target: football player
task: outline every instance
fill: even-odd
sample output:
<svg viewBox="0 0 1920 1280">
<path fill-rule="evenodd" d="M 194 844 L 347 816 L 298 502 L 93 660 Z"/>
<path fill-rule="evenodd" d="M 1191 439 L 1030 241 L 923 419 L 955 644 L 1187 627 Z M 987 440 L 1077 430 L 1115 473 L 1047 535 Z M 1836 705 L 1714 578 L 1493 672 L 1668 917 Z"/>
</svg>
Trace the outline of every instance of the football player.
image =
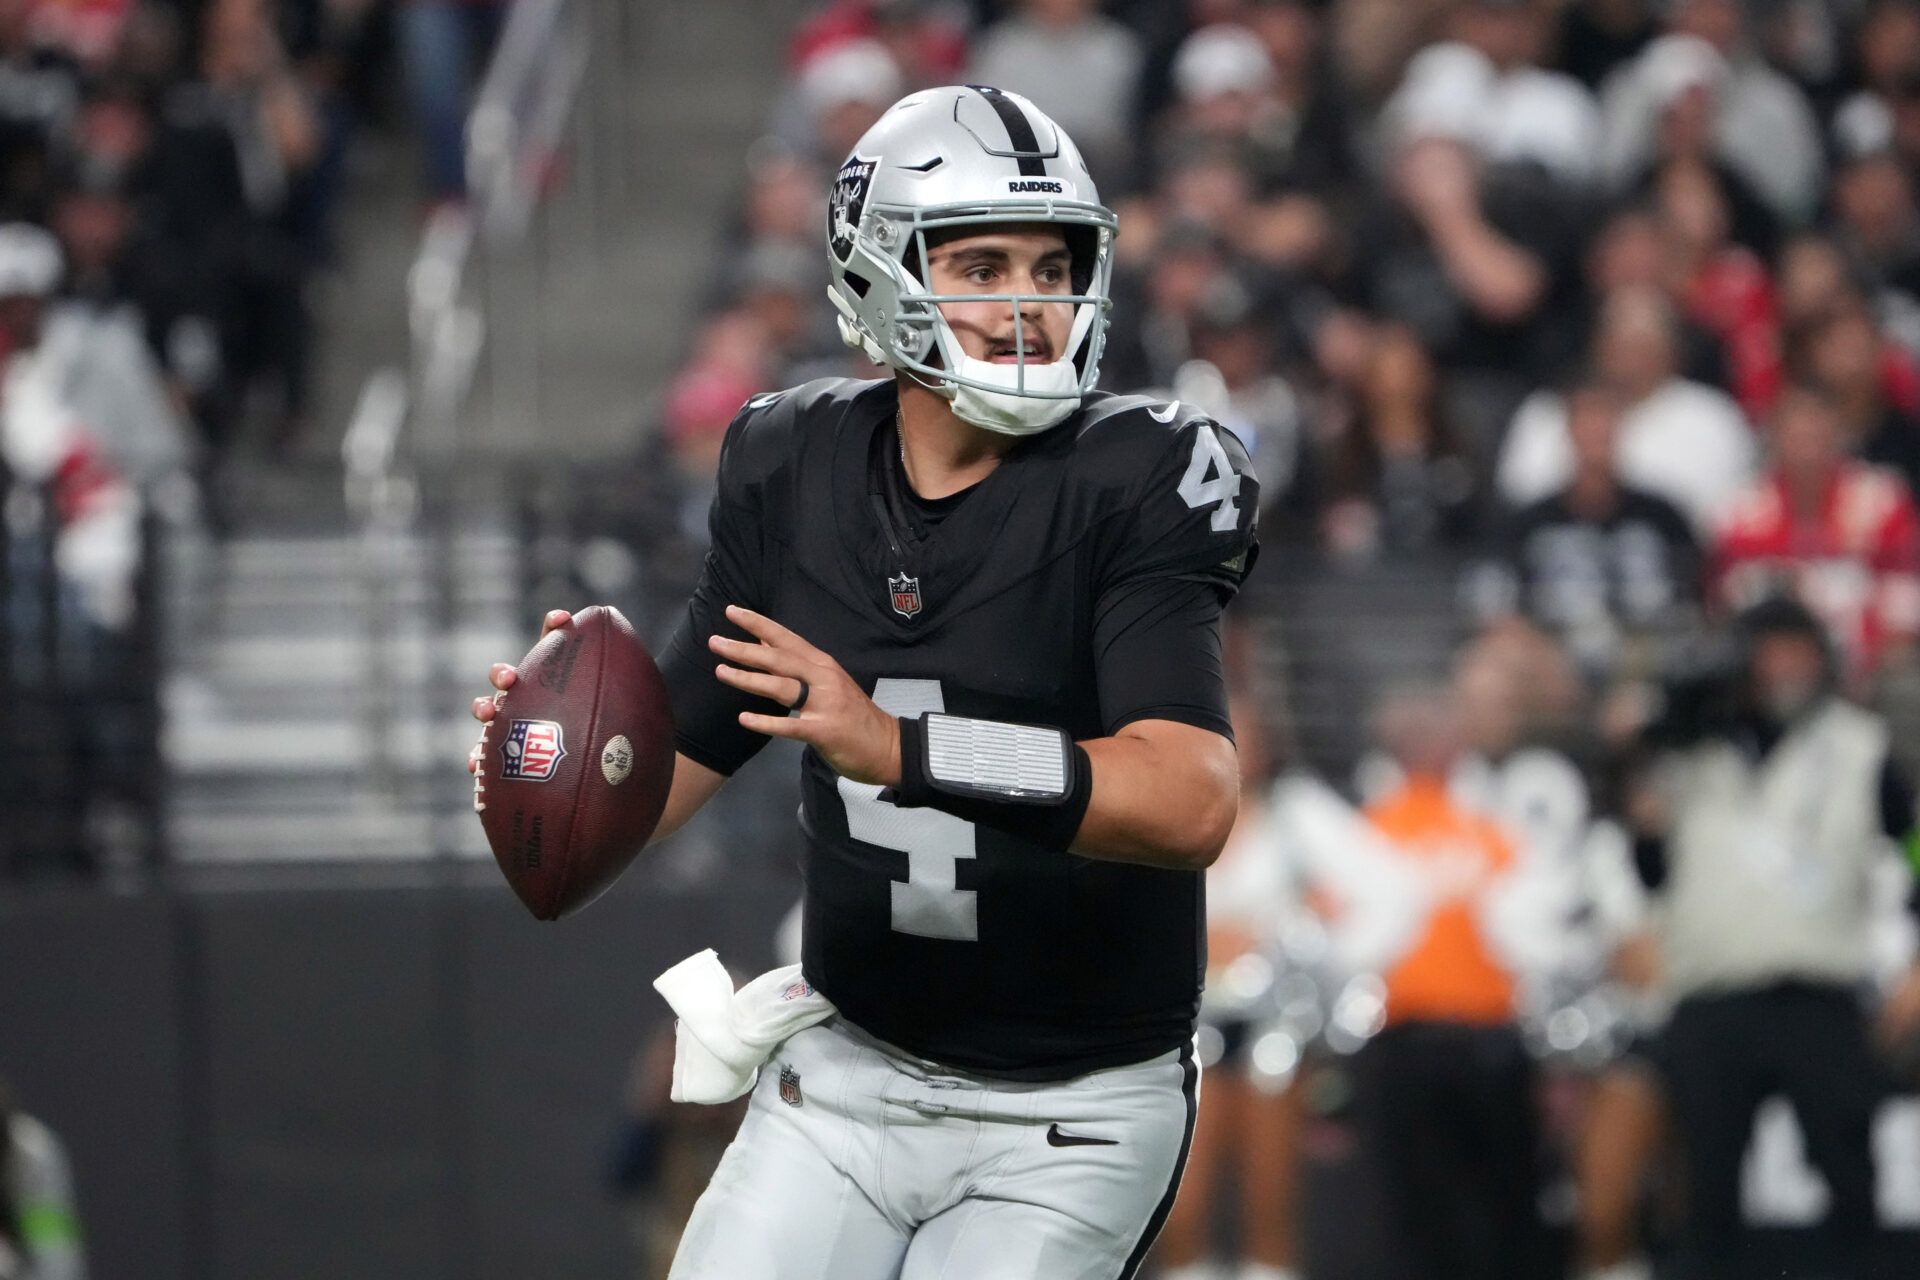
<svg viewBox="0 0 1920 1280">
<path fill-rule="evenodd" d="M 804 977 L 839 1013 L 781 1043 L 759 1078 L 747 1119 L 689 1223 L 672 1274 L 675 1280 L 933 1280 L 1106 1280 L 1133 1275 L 1171 1203 L 1192 1132 L 1199 1080 L 1190 1051 L 1203 962 L 1203 876 L 1235 820 L 1238 779 L 1222 672 L 1219 615 L 1253 561 L 1257 487 L 1240 442 L 1187 405 L 1096 392 L 1116 227 L 1072 141 L 1024 97 L 974 85 L 926 90 L 901 100 L 865 135 L 836 175 L 827 222 L 832 298 L 845 340 L 892 371 L 881 381 L 825 380 L 749 400 L 727 432 L 703 576 L 662 661 L 677 724 L 676 769 L 659 837 L 674 831 L 772 736 L 803 741 Z M 491 683 L 510 689 L 515 673 L 498 665 Z"/>
</svg>

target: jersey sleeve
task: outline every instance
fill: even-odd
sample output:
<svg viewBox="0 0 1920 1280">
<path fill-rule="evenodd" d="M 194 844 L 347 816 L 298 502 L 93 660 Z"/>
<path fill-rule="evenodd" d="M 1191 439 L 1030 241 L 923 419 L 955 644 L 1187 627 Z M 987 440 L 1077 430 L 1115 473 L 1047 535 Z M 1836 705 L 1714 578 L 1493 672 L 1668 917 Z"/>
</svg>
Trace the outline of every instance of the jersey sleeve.
<svg viewBox="0 0 1920 1280">
<path fill-rule="evenodd" d="M 750 401 L 729 427 L 718 467 L 718 483 L 709 514 L 710 543 L 695 590 L 661 657 L 659 664 L 675 719 L 676 751 L 704 766 L 729 777 L 762 749 L 768 739 L 739 725 L 738 713 L 784 714 L 785 708 L 722 683 L 713 673 L 718 662 L 706 643 L 714 633 L 750 642 L 753 638 L 725 618 L 725 608 L 732 603 L 763 612 L 765 604 L 762 576 L 767 538 L 762 497 L 766 481 L 756 474 L 757 441 L 748 439 L 756 429 L 765 430 L 753 420 L 763 411 L 758 401 Z"/>
<path fill-rule="evenodd" d="M 1128 465 L 1137 456 L 1145 461 L 1133 473 L 1140 477 L 1115 495 L 1125 509 L 1108 538 L 1099 572 L 1103 588 L 1146 577 L 1199 573 L 1216 578 L 1231 595 L 1250 568 L 1257 548 L 1256 524 L 1261 494 L 1245 448 L 1233 432 L 1195 415 L 1172 430 L 1161 429 L 1146 451 L 1137 439 L 1113 444 L 1108 464 Z"/>
<path fill-rule="evenodd" d="M 1107 733 L 1140 719 L 1169 719 L 1231 736 L 1220 631 L 1221 610 L 1237 591 L 1257 554 L 1258 485 L 1238 437 L 1204 418 L 1183 423 L 1126 498 L 1127 510 L 1117 519 L 1100 566 L 1093 623 L 1095 665 L 1103 720 Z"/>
</svg>

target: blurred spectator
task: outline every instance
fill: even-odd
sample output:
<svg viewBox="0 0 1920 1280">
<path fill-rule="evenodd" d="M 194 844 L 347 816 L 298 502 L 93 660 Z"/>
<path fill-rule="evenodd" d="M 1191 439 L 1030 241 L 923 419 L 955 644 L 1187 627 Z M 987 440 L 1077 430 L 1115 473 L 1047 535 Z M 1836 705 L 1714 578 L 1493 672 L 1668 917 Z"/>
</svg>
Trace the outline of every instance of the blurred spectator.
<svg viewBox="0 0 1920 1280">
<path fill-rule="evenodd" d="M 1197 30 L 1179 46 L 1170 70 L 1176 98 L 1163 127 L 1155 174 L 1197 145 L 1225 145 L 1249 177 L 1252 193 L 1261 199 L 1285 194 L 1322 201 L 1337 194 L 1356 171 L 1346 121 L 1337 99 L 1323 91 L 1314 60 L 1313 17 L 1289 2 L 1262 9 L 1275 40 L 1293 61 L 1285 77 L 1275 63 L 1270 44 L 1245 26 L 1222 23 Z"/>
<path fill-rule="evenodd" d="M 1894 96 L 1909 73 L 1920 69 L 1920 7 L 1911 0 L 1872 0 L 1861 17 L 1855 32 L 1853 47 L 1861 91 L 1886 98 Z"/>
<path fill-rule="evenodd" d="M 1680 377 L 1678 320 L 1664 298 L 1648 289 L 1623 289 L 1604 301 L 1593 340 L 1591 370 L 1624 401 L 1615 455 L 1619 479 L 1680 506 L 1697 528 L 1706 529 L 1749 481 L 1755 468 L 1755 445 L 1742 413 L 1722 392 Z M 1498 464 L 1500 495 L 1515 507 L 1526 507 L 1565 488 L 1575 475 L 1576 455 L 1569 431 L 1566 401 L 1557 393 L 1541 391 L 1529 398 L 1515 415 Z"/>
<path fill-rule="evenodd" d="M 1357 391 L 1357 414 L 1334 448 L 1321 536 L 1338 556 L 1363 559 L 1465 540 L 1473 530 L 1478 494 L 1473 467 L 1443 413 L 1436 372 L 1421 345 L 1403 329 L 1387 329 L 1375 342 L 1363 381 Z"/>
<path fill-rule="evenodd" d="M 1599 130 L 1597 106 L 1589 89 L 1569 75 L 1539 66 L 1546 39 L 1546 12 L 1532 0 L 1464 0 L 1450 10 L 1449 33 L 1462 49 L 1480 55 L 1488 73 L 1477 129 L 1485 159 L 1492 164 L 1535 164 L 1569 184 L 1584 184 L 1593 177 Z M 1417 69 L 1449 46 L 1439 44 L 1416 60 L 1402 93 L 1421 92 Z"/>
<path fill-rule="evenodd" d="M 396 15 L 402 61 L 417 123 L 423 139 L 428 196 L 435 201 L 461 201 L 466 195 L 466 114 L 485 59 L 498 36 L 508 9 L 508 0 L 398 0 Z"/>
<path fill-rule="evenodd" d="M 831 312 L 817 304 L 825 289 L 826 276 L 818 252 L 784 241 L 765 240 L 754 243 L 735 261 L 728 291 L 734 309 L 752 317 L 764 332 L 767 348 L 762 359 L 772 371 L 771 383 L 784 384 L 792 381 L 786 372 L 797 364 L 830 359 L 843 349 Z"/>
<path fill-rule="evenodd" d="M 1126 27 L 1100 14 L 1097 0 L 1019 0 L 1013 13 L 981 31 L 973 50 L 968 80 L 1022 94 L 1050 116 L 1076 141 L 1091 171 L 1100 176 L 1101 185 L 1123 190 L 1131 156 L 1129 122 L 1143 54 L 1138 38 Z"/>
<path fill-rule="evenodd" d="M 1344 291 L 1355 306 L 1407 327 L 1449 375 L 1444 390 L 1472 456 L 1490 457 L 1501 425 L 1534 382 L 1557 371 L 1570 356 L 1578 335 L 1572 303 L 1577 282 L 1574 271 L 1586 221 L 1577 189 L 1534 160 L 1496 165 L 1478 149 L 1485 144 L 1488 60 L 1461 44 L 1426 49 L 1409 69 L 1406 84 L 1387 109 L 1390 153 L 1383 191 L 1355 231 L 1356 256 Z"/>
<path fill-rule="evenodd" d="M 1656 5 L 1649 0 L 1573 0 L 1558 7 L 1559 26 L 1554 39 L 1558 66 L 1596 91 L 1615 68 L 1633 59 L 1660 32 L 1655 17 Z"/>
<path fill-rule="evenodd" d="M 960 82 L 966 64 L 967 34 L 963 16 L 951 5 L 935 0 L 835 0 L 799 25 L 789 45 L 790 64 L 799 68 L 836 45 L 851 40 L 873 39 L 885 46 L 903 76 L 906 90 Z"/>
<path fill-rule="evenodd" d="M 807 163 L 803 156 L 764 144 L 749 166 L 749 180 L 741 234 L 729 244 L 722 256 L 730 260 L 743 246 L 772 241 L 789 244 L 817 254 L 824 185 L 823 172 Z"/>
<path fill-rule="evenodd" d="M 800 67 L 790 92 L 775 105 L 774 132 L 799 156 L 825 170 L 837 169 L 872 124 L 901 96 L 905 83 L 899 63 L 886 45 L 873 38 L 855 38 L 831 44 L 812 54 Z"/>
<path fill-rule="evenodd" d="M 1635 644 L 1673 639 L 1696 620 L 1701 596 L 1702 555 L 1686 517 L 1666 499 L 1622 481 L 1616 454 L 1626 402 L 1607 384 L 1587 382 L 1565 396 L 1566 431 L 1573 460 L 1573 477 L 1565 488 L 1513 513 L 1490 541 L 1494 554 L 1469 580 L 1470 601 L 1483 620 L 1517 612 L 1558 635 L 1592 682 L 1601 683 L 1630 661 Z"/>
<path fill-rule="evenodd" d="M 1516 855 L 1506 835 L 1490 819 L 1464 810 L 1449 796 L 1447 780 L 1460 755 L 1453 703 L 1435 691 L 1396 694 L 1382 704 L 1377 721 L 1380 738 L 1405 778 L 1399 787 L 1366 807 L 1365 816 L 1422 884 L 1427 913 L 1410 946 L 1386 971 L 1386 1026 L 1362 1048 L 1356 1067 L 1364 1130 L 1381 1165 L 1393 1219 L 1412 1275 L 1466 1279 L 1531 1276 L 1542 1262 L 1543 1236 L 1536 1208 L 1538 1188 L 1536 1115 L 1532 1103 L 1533 1067 L 1516 1025 L 1516 976 L 1487 917 L 1488 909 L 1515 869 Z"/>
<path fill-rule="evenodd" d="M 18 1108 L 4 1081 L 0 1081 L 0 1280 L 86 1280 L 87 1268 L 76 1209 L 71 1169 L 63 1143 L 47 1126 Z"/>
<path fill-rule="evenodd" d="M 1665 295 L 1676 312 L 1681 354 L 1680 374 L 1691 381 L 1724 388 L 1727 382 L 1725 355 L 1717 335 L 1684 314 L 1684 281 L 1678 279 L 1678 258 L 1661 219 L 1649 206 L 1629 205 L 1610 216 L 1596 234 L 1585 256 L 1587 345 L 1591 345 L 1591 329 L 1598 322 L 1606 300 L 1625 288 L 1653 289 Z"/>
<path fill-rule="evenodd" d="M 24 702 L 28 718 L 53 718 L 21 766 L 28 803 L 0 841 L 15 869 L 88 869 L 105 853 L 145 853 L 152 829 L 133 815 L 150 812 L 153 741 L 148 710 L 153 678 L 138 613 L 144 557 L 141 497 L 112 466 L 106 451 L 92 438 L 73 401 L 72 351 L 50 343 L 45 303 L 59 274 L 59 248 L 45 230 L 25 224 L 0 225 L 0 474 L 11 476 L 6 515 L 12 526 L 10 575 L 7 625 L 13 696 Z"/>
<path fill-rule="evenodd" d="M 1920 9 L 1909 0 L 1876 0 L 1867 9 L 1854 33 L 1852 52 L 1858 76 L 1856 91 L 1839 103 L 1833 114 L 1835 142 L 1842 155 L 1858 155 L 1888 146 L 1908 164 L 1920 158 Z"/>
<path fill-rule="evenodd" d="M 1680 160 L 1664 165 L 1655 173 L 1651 196 L 1657 208 L 1670 261 L 1670 292 L 1686 317 L 1719 340 L 1725 373 L 1723 383 L 1747 413 L 1757 417 L 1769 410 L 1780 381 L 1780 344 L 1774 292 L 1764 263 L 1753 250 L 1734 241 L 1729 202 L 1710 169 L 1696 161 Z"/>
<path fill-rule="evenodd" d="M 1822 318 L 1808 326 L 1803 338 L 1805 376 L 1832 398 L 1850 454 L 1901 471 L 1914 493 L 1920 494 L 1920 426 L 1913 414 L 1892 404 L 1887 393 L 1883 354 L 1887 348 L 1871 313 L 1856 299 L 1843 301 Z"/>
<path fill-rule="evenodd" d="M 1601 93 L 1606 136 L 1601 160 L 1615 184 L 1629 183 L 1659 149 L 1660 119 L 1676 97 L 1704 90 L 1710 98 L 1714 153 L 1745 180 L 1782 222 L 1795 226 L 1805 223 L 1817 209 L 1821 192 L 1822 146 L 1813 114 L 1799 87 L 1766 64 L 1755 47 L 1738 0 L 1675 0 L 1665 8 L 1668 34 L 1647 47 L 1639 57 L 1610 76 Z"/>
<path fill-rule="evenodd" d="M 88 623 L 111 632 L 131 621 L 139 550 L 137 497 L 113 469 L 71 402 L 65 370 L 46 346 L 45 302 L 60 274 L 59 251 L 51 236 L 37 227 L 17 223 L 0 226 L 0 352 L 4 353 L 4 372 L 0 372 L 0 450 L 13 477 L 47 487 L 59 521 L 54 561 Z"/>
<path fill-rule="evenodd" d="M 1257 0 L 1242 19 L 1264 45 L 1273 71 L 1272 102 L 1279 110 L 1269 121 L 1289 120 L 1292 139 L 1285 166 L 1268 176 L 1263 195 L 1279 189 L 1310 195 L 1337 205 L 1352 195 L 1348 188 L 1361 178 L 1353 135 L 1354 121 L 1348 100 L 1333 74 L 1325 52 L 1325 18 L 1321 8 L 1309 0 Z"/>
<path fill-rule="evenodd" d="M 36 0 L 0 0 L 0 218 L 32 218 L 43 214 L 53 153 L 61 134 L 68 126 L 79 101 L 81 72 L 71 54 L 45 41 L 36 23 Z"/>
<path fill-rule="evenodd" d="M 1220 279 L 1203 303 L 1190 338 L 1194 359 L 1177 369 L 1170 390 L 1171 398 L 1195 404 L 1240 438 L 1261 477 L 1262 535 L 1269 540 L 1310 539 L 1317 479 L 1312 441 L 1308 438 L 1305 408 L 1289 382 L 1277 370 L 1274 338 L 1259 310 L 1251 289 L 1238 278 Z"/>
<path fill-rule="evenodd" d="M 1650 901 L 1633 863 L 1631 841 L 1616 821 L 1596 823 L 1583 850 L 1582 898 L 1604 963 L 1595 976 L 1616 1001 L 1624 1017 L 1623 1039 L 1595 1069 L 1583 1093 L 1571 1159 L 1578 1200 L 1574 1247 L 1574 1280 L 1650 1280 L 1644 1241 L 1651 1178 L 1669 1135 L 1658 1069 L 1657 1038 L 1669 1010 L 1658 994 L 1659 954 L 1649 923 Z"/>
<path fill-rule="evenodd" d="M 1699 1278 L 1741 1275 L 1740 1171 L 1757 1109 L 1773 1093 L 1786 1095 L 1806 1136 L 1806 1152 L 1829 1188 L 1824 1273 L 1848 1278 L 1879 1274 L 1871 1261 L 1877 1219 L 1869 1125 L 1882 1088 L 1863 1025 L 1858 993 L 1871 974 L 1866 923 L 1874 865 L 1915 827 L 1914 792 L 1893 765 L 1885 723 L 1838 697 L 1839 674 L 1823 624 L 1799 604 L 1777 600 L 1755 606 L 1738 621 L 1741 656 L 1736 670 L 1695 697 L 1675 698 L 1648 738 L 1657 751 L 1641 772 L 1628 806 L 1636 834 L 1635 861 L 1652 895 L 1664 990 L 1676 1003 L 1658 1055 L 1687 1155 L 1686 1276 Z M 1920 966 L 1899 983 L 1885 1010 L 1884 1031 L 1902 1037 L 1920 1025 Z"/>
<path fill-rule="evenodd" d="M 1780 235 L 1780 219 L 1739 170 L 1722 157 L 1715 134 L 1716 95 L 1726 78 L 1726 65 L 1707 43 L 1687 36 L 1669 36 L 1654 44 L 1649 55 L 1660 63 L 1660 90 L 1653 145 L 1634 170 L 1616 181 L 1640 197 L 1660 188 L 1663 174 L 1681 167 L 1710 183 L 1725 210 L 1727 236 L 1763 256 L 1770 256 Z"/>
<path fill-rule="evenodd" d="M 1864 272 L 1876 290 L 1895 290 L 1912 304 L 1920 297 L 1920 216 L 1916 216 L 1912 179 L 1900 159 L 1883 146 L 1868 147 L 1842 139 L 1843 158 L 1837 169 L 1831 191 L 1834 236 L 1856 268 Z"/>
<path fill-rule="evenodd" d="M 271 448 L 283 452 L 297 440 L 306 410 L 312 334 L 306 291 L 310 264 L 296 235 L 295 184 L 317 158 L 321 134 L 309 94 L 287 67 L 283 47 L 260 0 L 214 0 L 203 13 L 197 78 L 175 86 L 166 96 L 161 129 L 142 180 L 153 183 L 157 216 L 165 220 L 165 238 L 199 257 L 171 283 L 181 310 L 216 320 L 220 345 L 216 419 L 235 425 L 248 410 L 266 421 Z M 199 352 L 182 359 L 170 355 L 169 364 L 205 364 Z M 433 7 L 421 0 L 409 8 Z"/>
<path fill-rule="evenodd" d="M 70 186 L 55 199 L 51 222 L 67 254 L 67 287 L 46 311 L 43 354 L 65 396 L 113 469 L 143 490 L 191 470 L 196 460 L 193 442 L 146 338 L 146 320 L 132 300 L 119 295 L 114 283 L 136 213 L 119 186 L 107 182 L 97 187 Z"/>
<path fill-rule="evenodd" d="M 1171 219 L 1140 249 L 1140 260 L 1127 256 L 1128 236 L 1119 239 L 1120 260 L 1116 263 L 1114 319 L 1102 365 L 1103 384 L 1115 390 L 1171 386 L 1180 367 L 1193 357 L 1193 334 L 1204 305 L 1229 279 L 1230 258 L 1221 237 L 1198 221 Z M 1134 230 L 1152 235 L 1155 228 L 1134 223 Z"/>
<path fill-rule="evenodd" d="M 170 393 L 193 420 L 214 458 L 224 451 L 234 432 L 241 389 L 234 385 L 233 362 L 245 316 L 238 303 L 252 231 L 236 151 L 224 130 L 197 111 L 168 112 L 157 118 L 147 98 L 168 97 L 170 90 L 129 79 L 110 79 L 90 87 L 63 147 L 49 218 L 68 256 L 67 293 L 97 311 L 138 322 L 161 367 Z"/>
<path fill-rule="evenodd" d="M 1900 474 L 1848 458 L 1840 408 L 1828 392 L 1802 384 L 1783 394 L 1771 424 L 1771 470 L 1735 504 L 1721 527 L 1712 554 L 1712 595 L 1727 607 L 1744 608 L 1779 594 L 1795 596 L 1823 621 L 1847 671 L 1856 677 L 1905 654 L 1920 629 L 1920 513 Z"/>
</svg>

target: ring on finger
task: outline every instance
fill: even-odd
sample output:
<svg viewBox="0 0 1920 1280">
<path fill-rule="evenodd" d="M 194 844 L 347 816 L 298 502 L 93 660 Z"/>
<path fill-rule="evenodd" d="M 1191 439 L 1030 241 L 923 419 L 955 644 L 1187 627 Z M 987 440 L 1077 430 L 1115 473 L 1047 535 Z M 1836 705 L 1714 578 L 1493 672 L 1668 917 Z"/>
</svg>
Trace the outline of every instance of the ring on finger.
<svg viewBox="0 0 1920 1280">
<path fill-rule="evenodd" d="M 810 684 L 804 679 L 796 678 L 799 688 L 799 692 L 795 700 L 788 705 L 789 714 L 798 714 L 805 705 L 810 694 Z"/>
</svg>

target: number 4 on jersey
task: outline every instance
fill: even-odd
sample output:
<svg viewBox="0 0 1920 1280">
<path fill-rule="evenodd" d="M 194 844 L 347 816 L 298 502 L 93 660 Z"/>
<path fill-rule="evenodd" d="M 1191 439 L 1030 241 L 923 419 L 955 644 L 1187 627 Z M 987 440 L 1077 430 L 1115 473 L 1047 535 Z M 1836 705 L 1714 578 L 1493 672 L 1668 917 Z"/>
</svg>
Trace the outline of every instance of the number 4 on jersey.
<svg viewBox="0 0 1920 1280">
<path fill-rule="evenodd" d="M 1213 505 L 1210 526 L 1214 532 L 1227 532 L 1235 528 L 1239 518 L 1238 498 L 1242 477 L 1235 470 L 1212 425 L 1203 423 L 1195 432 L 1193 452 L 1178 488 L 1179 496 L 1193 509 Z"/>
</svg>

